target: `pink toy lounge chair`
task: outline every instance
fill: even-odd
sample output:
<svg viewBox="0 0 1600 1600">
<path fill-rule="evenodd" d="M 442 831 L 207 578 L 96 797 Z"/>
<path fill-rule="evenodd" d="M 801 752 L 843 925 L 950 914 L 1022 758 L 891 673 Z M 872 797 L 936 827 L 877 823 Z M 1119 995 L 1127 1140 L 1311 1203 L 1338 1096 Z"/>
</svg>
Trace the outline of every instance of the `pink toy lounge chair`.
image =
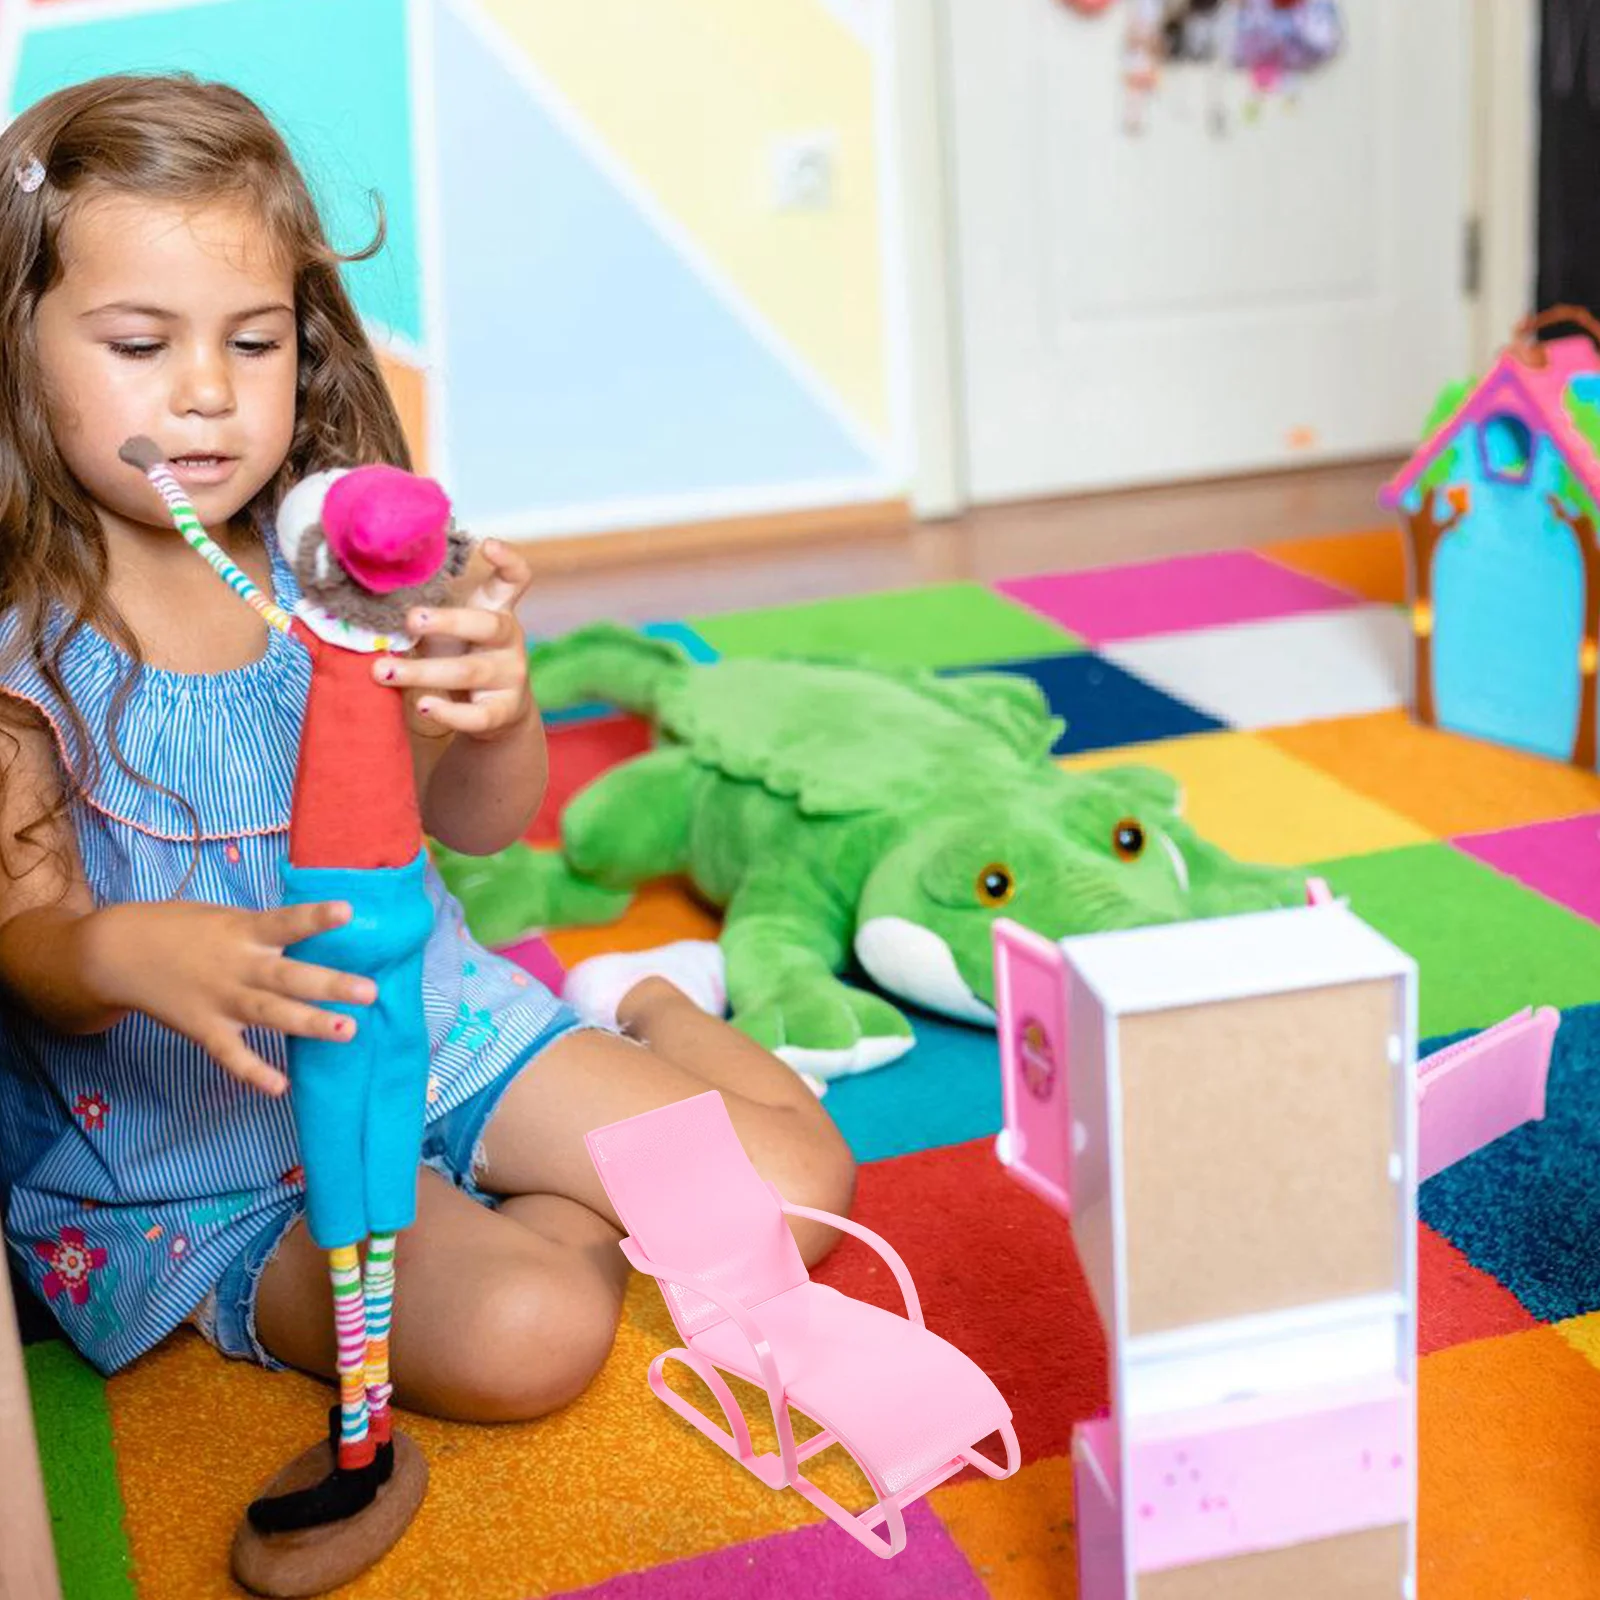
<svg viewBox="0 0 1600 1600">
<path fill-rule="evenodd" d="M 620 1245 L 632 1267 L 657 1279 L 684 1345 L 656 1357 L 648 1372 L 654 1394 L 773 1489 L 791 1487 L 877 1555 L 891 1558 L 905 1547 L 904 1507 L 968 1464 L 995 1478 L 1009 1477 L 1021 1463 L 1009 1408 L 991 1380 L 961 1351 L 926 1329 L 912 1280 L 901 1259 L 882 1239 L 846 1218 L 784 1202 L 774 1185 L 762 1182 L 740 1144 L 720 1094 L 712 1091 L 591 1132 L 586 1142 L 602 1183 L 629 1235 Z M 811 1281 L 784 1217 L 810 1217 L 863 1240 L 887 1262 L 905 1298 L 904 1319 Z M 850 1513 L 801 1475 L 799 1464 L 837 1441 L 850 1453 L 872 1484 L 878 1503 L 860 1516 Z M 765 1388 L 780 1452 L 755 1456 L 743 1414 L 718 1369 Z M 724 1410 L 726 1431 L 669 1388 L 662 1373 L 669 1359 L 683 1362 L 705 1382 Z M 790 1420 L 791 1405 L 823 1430 L 797 1449 Z M 1003 1468 L 978 1454 L 974 1446 L 998 1430 L 1007 1451 Z"/>
</svg>

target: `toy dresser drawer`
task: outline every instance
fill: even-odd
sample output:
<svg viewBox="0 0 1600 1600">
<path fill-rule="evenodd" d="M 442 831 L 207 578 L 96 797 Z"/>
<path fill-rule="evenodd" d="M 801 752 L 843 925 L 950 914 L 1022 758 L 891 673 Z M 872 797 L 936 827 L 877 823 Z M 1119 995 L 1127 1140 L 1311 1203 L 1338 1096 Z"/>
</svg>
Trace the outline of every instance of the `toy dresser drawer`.
<svg viewBox="0 0 1600 1600">
<path fill-rule="evenodd" d="M 1406 1387 L 1392 1379 L 1342 1387 L 1335 1395 L 1269 1397 L 1135 1422 L 1125 1443 L 1124 1494 L 1133 1545 L 1132 1565 L 1143 1577 L 1410 1524 L 1415 1503 L 1415 1411 Z M 1211 1590 L 1140 1583 L 1139 1596 L 1205 1594 Z M 1306 1589 L 1297 1584 L 1261 1593 L 1344 1595 L 1343 1589 Z M 1243 1596 L 1244 1588 L 1215 1592 Z"/>
<path fill-rule="evenodd" d="M 1079 1426 L 1073 1439 L 1082 1600 L 1413 1600 L 1413 1515 L 1416 1501 L 1414 1402 L 1408 1390 L 1394 1380 L 1373 1380 L 1311 1395 L 1271 1396 L 1137 1421 L 1130 1428 L 1107 1418 Z"/>
</svg>

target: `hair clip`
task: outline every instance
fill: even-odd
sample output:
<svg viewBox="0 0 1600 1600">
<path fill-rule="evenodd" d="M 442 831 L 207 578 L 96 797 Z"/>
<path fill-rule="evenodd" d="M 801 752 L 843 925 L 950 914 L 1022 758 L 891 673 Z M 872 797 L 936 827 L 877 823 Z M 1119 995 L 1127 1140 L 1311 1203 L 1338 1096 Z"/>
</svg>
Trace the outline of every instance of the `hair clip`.
<svg viewBox="0 0 1600 1600">
<path fill-rule="evenodd" d="M 42 161 L 36 156 L 30 156 L 14 169 L 14 179 L 24 194 L 34 194 L 43 184 L 46 177 L 46 170 Z"/>
</svg>

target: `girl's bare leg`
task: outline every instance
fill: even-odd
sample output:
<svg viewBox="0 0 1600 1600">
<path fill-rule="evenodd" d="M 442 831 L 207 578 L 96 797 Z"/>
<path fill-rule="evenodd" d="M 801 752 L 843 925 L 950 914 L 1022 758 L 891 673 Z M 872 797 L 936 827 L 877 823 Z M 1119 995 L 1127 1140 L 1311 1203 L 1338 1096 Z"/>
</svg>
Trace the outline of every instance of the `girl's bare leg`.
<svg viewBox="0 0 1600 1600">
<path fill-rule="evenodd" d="M 715 1088 L 721 1093 L 744 1148 L 759 1172 L 794 1203 L 847 1214 L 853 1192 L 854 1166 L 843 1138 L 810 1090 L 777 1059 L 658 980 L 646 980 L 625 999 L 618 1018 L 633 1038 L 587 1030 L 567 1035 L 538 1056 L 508 1088 L 485 1133 L 480 1186 L 503 1197 L 497 1212 L 483 1207 L 425 1168 L 420 1175 L 418 1219 L 398 1240 L 391 1364 L 397 1405 L 439 1416 L 485 1422 L 537 1417 L 570 1402 L 586 1388 L 612 1348 L 628 1271 L 617 1245 L 622 1231 L 587 1154 L 583 1135 L 594 1128 Z M 261 1278 L 257 1298 L 257 1333 L 268 1351 L 288 1364 L 331 1378 L 335 1372 L 335 1346 L 325 1257 L 301 1225 L 293 1229 Z M 790 1223 L 808 1266 L 826 1254 L 838 1235 L 821 1224 Z"/>
<path fill-rule="evenodd" d="M 518 1220 L 485 1208 L 426 1168 L 420 1176 L 417 1220 L 398 1238 L 391 1362 L 396 1404 L 405 1409 L 461 1420 L 487 1422 L 534 1418 L 570 1402 L 586 1388 L 611 1350 L 628 1269 L 616 1249 L 617 1231 L 581 1205 L 549 1195 Z M 292 1366 L 333 1380 L 336 1354 L 325 1254 L 314 1245 L 302 1222 L 291 1231 L 260 1279 L 256 1307 L 258 1337 L 272 1355 Z"/>
<path fill-rule="evenodd" d="M 646 979 L 619 1006 L 619 1020 L 631 1039 L 593 1030 L 567 1035 L 536 1059 L 508 1090 L 485 1134 L 483 1186 L 492 1192 L 510 1194 L 554 1193 L 577 1201 L 620 1228 L 588 1155 L 583 1139 L 587 1131 L 715 1088 L 720 1092 L 743 1146 L 758 1171 L 794 1203 L 846 1215 L 853 1195 L 854 1164 L 844 1139 L 822 1105 L 800 1079 L 777 1058 L 723 1022 L 702 1012 L 668 983 Z M 808 1221 L 790 1223 L 808 1266 L 821 1259 L 838 1239 L 837 1231 Z"/>
</svg>

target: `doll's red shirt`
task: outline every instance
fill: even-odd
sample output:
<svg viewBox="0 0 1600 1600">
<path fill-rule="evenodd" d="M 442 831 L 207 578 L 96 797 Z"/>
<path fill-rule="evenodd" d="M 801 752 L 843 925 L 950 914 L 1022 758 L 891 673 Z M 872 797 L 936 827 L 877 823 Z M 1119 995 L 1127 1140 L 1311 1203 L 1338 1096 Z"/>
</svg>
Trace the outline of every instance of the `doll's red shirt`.
<svg viewBox="0 0 1600 1600">
<path fill-rule="evenodd" d="M 402 691 L 381 684 L 372 676 L 376 653 L 329 643 L 296 618 L 293 635 L 310 651 L 313 666 L 291 811 L 289 859 L 296 867 L 381 868 L 408 866 L 422 849 L 423 837 Z"/>
</svg>

